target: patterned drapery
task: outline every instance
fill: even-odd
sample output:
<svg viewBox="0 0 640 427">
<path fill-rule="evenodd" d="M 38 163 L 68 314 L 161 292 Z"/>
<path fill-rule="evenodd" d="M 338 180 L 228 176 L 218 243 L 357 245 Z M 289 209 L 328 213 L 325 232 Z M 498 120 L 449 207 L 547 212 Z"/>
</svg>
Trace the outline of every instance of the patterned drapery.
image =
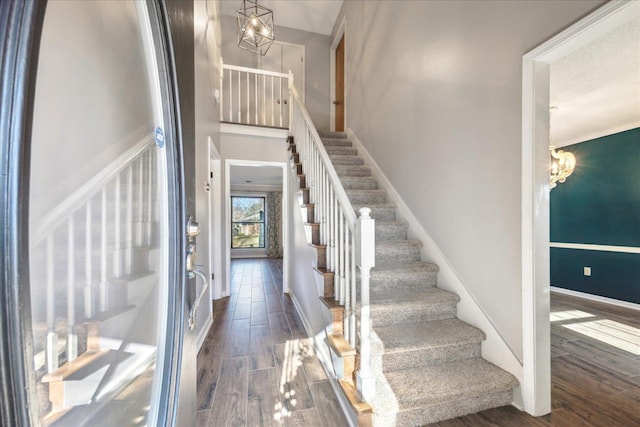
<svg viewBox="0 0 640 427">
<path fill-rule="evenodd" d="M 282 258 L 283 252 L 281 245 L 281 227 L 282 193 L 277 191 L 267 192 L 267 240 L 268 244 L 267 251 L 267 256 L 270 258 Z"/>
</svg>

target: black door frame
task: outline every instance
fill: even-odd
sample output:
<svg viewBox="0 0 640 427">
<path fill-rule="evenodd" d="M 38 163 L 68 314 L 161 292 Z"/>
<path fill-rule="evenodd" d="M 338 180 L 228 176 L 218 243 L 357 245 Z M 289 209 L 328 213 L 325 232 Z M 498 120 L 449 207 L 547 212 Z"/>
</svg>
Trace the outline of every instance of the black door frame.
<svg viewBox="0 0 640 427">
<path fill-rule="evenodd" d="M 28 244 L 30 149 L 36 75 L 41 35 L 47 0 L 32 1 L 0 1 L 0 341 L 0 425 L 13 426 L 39 425 L 37 401 L 33 363 Z M 182 148 L 183 144 L 174 56 L 169 28 L 169 19 L 164 2 L 147 1 L 160 74 L 164 116 L 167 156 L 169 205 L 178 207 L 169 216 L 169 297 L 176 304 L 169 304 L 163 377 L 161 381 L 160 401 L 166 403 L 161 406 L 157 421 L 158 425 L 175 426 L 177 409 L 182 343 L 185 320 L 185 294 L 184 290 L 186 245 L 185 227 L 186 221 L 185 208 L 184 165 Z"/>
</svg>

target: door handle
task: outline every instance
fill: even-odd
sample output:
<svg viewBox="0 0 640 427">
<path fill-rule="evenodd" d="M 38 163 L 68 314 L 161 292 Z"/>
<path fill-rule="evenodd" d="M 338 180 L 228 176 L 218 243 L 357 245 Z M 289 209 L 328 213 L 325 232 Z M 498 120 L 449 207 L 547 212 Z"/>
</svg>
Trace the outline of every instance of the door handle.
<svg viewBox="0 0 640 427">
<path fill-rule="evenodd" d="M 209 283 L 206 277 L 202 271 L 198 270 L 196 264 L 196 248 L 195 239 L 200 231 L 200 226 L 191 216 L 187 222 L 186 233 L 188 241 L 187 246 L 186 269 L 187 276 L 189 279 L 197 277 L 203 280 L 203 287 L 189 310 L 188 322 L 189 330 L 193 330 L 196 325 L 197 309 L 201 300 L 209 286 Z"/>
<path fill-rule="evenodd" d="M 333 103 L 334 105 L 338 105 L 341 103 L 339 102 L 334 100 Z"/>
</svg>

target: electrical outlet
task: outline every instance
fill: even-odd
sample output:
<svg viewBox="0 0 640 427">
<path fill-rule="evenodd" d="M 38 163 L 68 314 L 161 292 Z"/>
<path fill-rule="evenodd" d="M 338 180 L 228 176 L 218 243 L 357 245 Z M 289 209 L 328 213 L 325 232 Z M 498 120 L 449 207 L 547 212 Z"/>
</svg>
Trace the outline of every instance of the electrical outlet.
<svg viewBox="0 0 640 427">
<path fill-rule="evenodd" d="M 585 266 L 583 270 L 584 274 L 584 276 L 591 276 L 591 267 L 587 267 Z"/>
</svg>

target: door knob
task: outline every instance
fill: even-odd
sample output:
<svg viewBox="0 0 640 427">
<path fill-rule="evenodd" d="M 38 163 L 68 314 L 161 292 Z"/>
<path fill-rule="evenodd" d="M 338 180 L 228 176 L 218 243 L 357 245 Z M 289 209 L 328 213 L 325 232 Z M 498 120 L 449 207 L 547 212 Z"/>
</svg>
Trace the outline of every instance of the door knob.
<svg viewBox="0 0 640 427">
<path fill-rule="evenodd" d="M 340 103 L 337 101 L 333 101 L 334 106 L 335 105 L 339 105 Z"/>
</svg>

